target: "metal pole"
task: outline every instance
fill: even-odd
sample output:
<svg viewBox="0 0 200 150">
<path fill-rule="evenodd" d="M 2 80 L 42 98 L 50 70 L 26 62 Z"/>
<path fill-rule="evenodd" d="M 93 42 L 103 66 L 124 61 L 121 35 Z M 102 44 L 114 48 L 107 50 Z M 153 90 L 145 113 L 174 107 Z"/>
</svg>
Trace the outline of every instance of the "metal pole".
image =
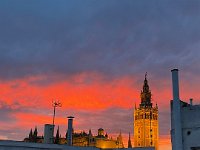
<svg viewBox="0 0 200 150">
<path fill-rule="evenodd" d="M 53 119 L 53 137 L 54 135 L 54 124 L 56 111 L 56 107 L 61 107 L 63 105 L 58 101 L 53 101 L 52 104 L 53 108 L 54 106 Z"/>
<path fill-rule="evenodd" d="M 62 104 L 58 101 L 53 101 L 52 104 L 53 108 L 54 106 L 53 119 L 53 126 L 54 124 L 56 111 L 56 107 L 62 107 Z"/>
<path fill-rule="evenodd" d="M 55 107 L 57 106 L 52 106 L 54 107 L 53 120 L 53 126 L 54 126 L 55 114 Z"/>
</svg>

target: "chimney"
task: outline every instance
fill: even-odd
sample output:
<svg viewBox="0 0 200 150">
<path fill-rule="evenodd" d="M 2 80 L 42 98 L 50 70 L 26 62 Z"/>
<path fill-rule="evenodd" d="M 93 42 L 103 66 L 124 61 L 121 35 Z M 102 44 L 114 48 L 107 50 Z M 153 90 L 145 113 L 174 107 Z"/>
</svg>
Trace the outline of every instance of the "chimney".
<svg viewBox="0 0 200 150">
<path fill-rule="evenodd" d="M 182 132 L 181 115 L 181 109 L 180 104 L 181 102 L 179 96 L 179 86 L 178 73 L 178 69 L 173 69 L 172 71 L 171 69 L 172 75 L 172 80 L 173 94 L 173 98 L 172 105 L 173 103 L 171 110 L 172 116 L 171 114 L 172 119 L 171 124 L 172 133 L 175 133 L 171 135 L 172 137 L 172 150 L 183 150 L 182 136 Z"/>
<path fill-rule="evenodd" d="M 73 118 L 75 117 L 69 116 L 68 119 L 68 130 L 67 134 L 68 132 L 67 137 L 67 144 L 68 146 L 72 146 L 72 137 L 73 123 Z"/>
<path fill-rule="evenodd" d="M 50 124 L 45 124 L 44 131 L 44 143 L 51 144 L 53 143 L 54 139 L 53 135 L 54 131 L 54 125 Z"/>
<path fill-rule="evenodd" d="M 175 69 L 171 70 L 172 74 L 172 78 L 173 92 L 173 100 L 179 100 L 179 84 L 178 73 L 178 69 Z"/>
</svg>

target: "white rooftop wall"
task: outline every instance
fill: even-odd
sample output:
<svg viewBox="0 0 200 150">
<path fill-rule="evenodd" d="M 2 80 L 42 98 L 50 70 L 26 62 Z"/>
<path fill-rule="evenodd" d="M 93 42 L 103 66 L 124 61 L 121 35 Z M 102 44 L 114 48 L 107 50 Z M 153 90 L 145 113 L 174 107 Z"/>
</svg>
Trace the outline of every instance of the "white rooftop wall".
<svg viewBox="0 0 200 150">
<path fill-rule="evenodd" d="M 181 116 L 182 126 L 183 144 L 184 150 L 191 150 L 191 147 L 200 147 L 200 114 L 200 105 L 190 106 L 192 105 L 187 105 L 187 107 L 182 107 L 181 110 Z"/>
</svg>

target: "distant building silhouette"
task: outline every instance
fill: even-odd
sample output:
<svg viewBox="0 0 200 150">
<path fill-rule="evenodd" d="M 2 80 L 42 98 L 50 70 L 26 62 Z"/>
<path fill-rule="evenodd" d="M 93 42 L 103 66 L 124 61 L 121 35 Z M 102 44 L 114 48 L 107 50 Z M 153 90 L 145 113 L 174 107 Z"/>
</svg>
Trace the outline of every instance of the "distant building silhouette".
<svg viewBox="0 0 200 150">
<path fill-rule="evenodd" d="M 99 128 L 98 131 L 98 135 L 93 135 L 91 130 L 91 128 L 87 134 L 85 131 L 83 131 L 79 133 L 74 132 L 73 128 L 72 131 L 72 146 L 76 146 L 85 147 L 90 146 L 88 147 L 106 148 L 124 148 L 124 146 L 121 131 L 119 134 L 117 138 L 118 139 L 114 139 L 110 137 L 109 137 L 107 133 L 105 134 L 103 128 Z M 40 143 L 44 143 L 44 138 L 43 136 L 39 136 L 36 134 L 37 132 L 37 127 L 34 132 L 35 134 L 32 134 L 32 129 L 30 130 L 29 137 L 25 138 L 24 141 L 27 142 Z M 59 126 L 56 133 L 56 135 L 54 138 L 54 143 L 57 144 L 67 144 L 67 137 L 68 132 L 66 133 L 66 137 L 61 137 L 61 136 L 59 132 Z"/>
<path fill-rule="evenodd" d="M 33 133 L 31 128 L 28 138 L 25 138 L 24 141 L 27 142 L 39 143 L 43 143 L 44 137 L 42 136 L 38 136 L 37 126 L 36 128 L 35 126 L 35 129 Z"/>
<path fill-rule="evenodd" d="M 98 135 L 96 135 L 96 136 L 92 134 L 91 130 L 89 130 L 89 133 L 87 133 L 84 131 L 83 131 L 80 133 L 73 133 L 72 136 L 73 141 L 72 139 L 73 146 L 90 146 L 100 148 L 124 148 L 122 136 L 121 131 L 117 138 L 116 140 L 115 140 L 110 137 L 109 139 L 107 132 L 105 135 L 103 128 L 99 128 L 98 131 Z M 61 139 L 62 142 L 60 143 L 66 143 L 65 139 Z"/>
</svg>

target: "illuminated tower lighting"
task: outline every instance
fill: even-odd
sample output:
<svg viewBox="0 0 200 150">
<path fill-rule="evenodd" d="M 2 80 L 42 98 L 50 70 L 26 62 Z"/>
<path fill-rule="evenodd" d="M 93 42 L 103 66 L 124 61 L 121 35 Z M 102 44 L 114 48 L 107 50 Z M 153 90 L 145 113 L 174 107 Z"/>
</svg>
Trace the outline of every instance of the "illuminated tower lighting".
<svg viewBox="0 0 200 150">
<path fill-rule="evenodd" d="M 158 108 L 157 103 L 155 107 L 153 107 L 152 100 L 151 96 L 152 96 L 151 92 L 149 88 L 147 77 L 147 73 L 146 72 L 144 82 L 143 89 L 141 92 L 141 102 L 138 108 L 135 105 L 134 114 L 134 147 L 155 147 L 156 150 L 158 150 L 158 140 L 159 136 L 158 129 Z"/>
</svg>

